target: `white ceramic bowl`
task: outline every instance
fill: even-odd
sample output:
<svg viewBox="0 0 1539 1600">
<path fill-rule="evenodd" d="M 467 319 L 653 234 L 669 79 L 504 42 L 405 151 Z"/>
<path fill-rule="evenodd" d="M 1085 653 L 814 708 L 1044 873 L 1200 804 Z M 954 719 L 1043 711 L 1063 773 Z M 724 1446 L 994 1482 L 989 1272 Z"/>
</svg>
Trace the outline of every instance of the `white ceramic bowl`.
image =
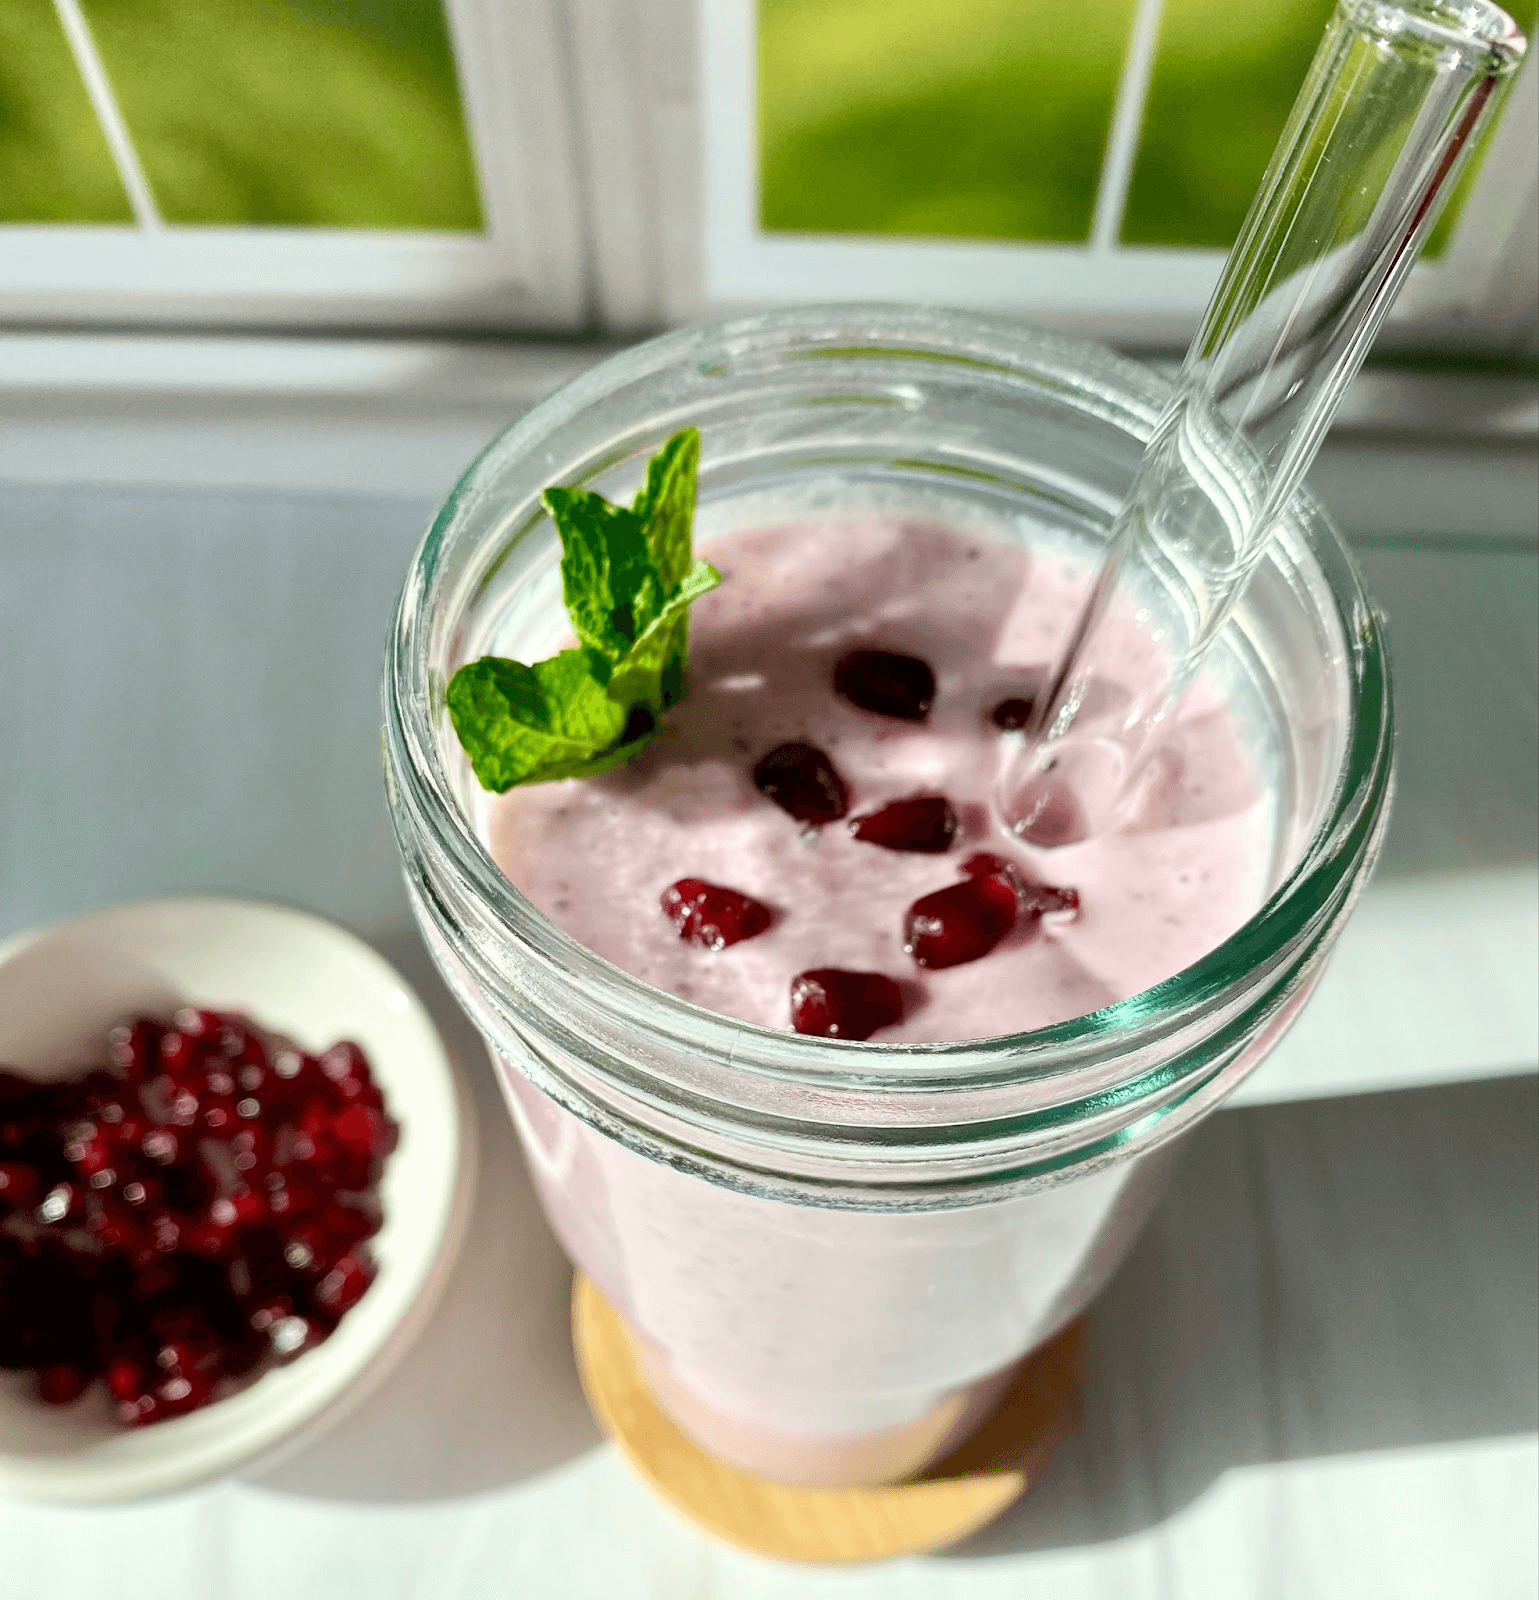
<svg viewBox="0 0 1539 1600">
<path fill-rule="evenodd" d="M 450 1271 L 464 1232 L 474 1179 L 474 1111 L 421 1000 L 382 958 L 352 935 L 318 918 L 279 906 L 230 899 L 190 897 L 147 901 L 97 911 L 0 944 L 0 1061 L 38 1078 L 62 1077 L 105 1060 L 105 1030 L 127 1014 L 167 1015 L 182 1003 L 240 1011 L 312 1051 L 348 1037 L 363 1046 L 401 1135 L 380 1184 L 384 1224 L 371 1242 L 378 1277 L 326 1342 L 224 1399 L 188 1415 L 133 1430 L 116 1424 L 100 1383 L 72 1406 L 54 1409 L 35 1399 L 29 1372 L 0 1372 L 0 1491 L 55 1502 L 119 1501 L 164 1493 L 270 1458 L 327 1426 L 378 1384 L 426 1322 Z"/>
</svg>

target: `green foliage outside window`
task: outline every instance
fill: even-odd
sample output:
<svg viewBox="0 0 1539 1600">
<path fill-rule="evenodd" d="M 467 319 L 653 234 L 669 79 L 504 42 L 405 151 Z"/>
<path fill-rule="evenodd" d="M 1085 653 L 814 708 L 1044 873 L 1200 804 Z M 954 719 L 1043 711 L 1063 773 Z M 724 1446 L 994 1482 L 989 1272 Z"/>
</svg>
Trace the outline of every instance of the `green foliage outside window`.
<svg viewBox="0 0 1539 1600">
<path fill-rule="evenodd" d="M 482 219 L 450 42 L 439 0 L 84 0 L 81 4 L 160 213 L 171 223 L 479 230 Z M 0 7 L 0 64 L 0 218 L 90 221 L 127 220 L 127 205 L 105 158 L 105 146 L 82 133 L 83 90 L 49 0 L 4 0 Z"/>
<path fill-rule="evenodd" d="M 760 215 L 763 227 L 774 230 L 1078 242 L 1087 238 L 1133 0 L 1084 0 L 1069 11 L 1054 0 L 759 0 Z"/>
<path fill-rule="evenodd" d="M 50 0 L 0 0 L 0 221 L 23 223 L 126 223 L 132 220 L 130 206 Z"/>
</svg>

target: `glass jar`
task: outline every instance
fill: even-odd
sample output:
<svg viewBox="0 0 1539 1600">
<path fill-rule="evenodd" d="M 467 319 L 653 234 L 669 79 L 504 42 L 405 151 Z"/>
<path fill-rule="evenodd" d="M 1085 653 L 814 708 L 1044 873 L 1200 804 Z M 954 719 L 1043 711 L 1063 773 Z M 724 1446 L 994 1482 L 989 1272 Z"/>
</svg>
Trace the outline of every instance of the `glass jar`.
<svg viewBox="0 0 1539 1600">
<path fill-rule="evenodd" d="M 535 909 L 501 873 L 482 844 L 482 798 L 447 720 L 443 688 L 458 664 L 495 651 L 533 661 L 564 641 L 556 535 L 538 500 L 546 484 L 581 484 L 626 498 L 661 442 L 686 423 L 701 428 L 700 530 L 771 519 L 775 506 L 836 506 L 873 495 L 926 514 L 983 515 L 1004 528 L 1093 550 L 1106 532 L 1168 389 L 1159 377 L 1101 348 L 979 315 L 885 307 L 829 307 L 687 329 L 628 350 L 551 396 L 497 438 L 451 493 L 413 561 L 390 640 L 385 699 L 388 793 L 413 909 L 442 971 L 489 1044 L 549 1218 L 572 1257 L 628 1320 L 658 1396 L 685 1429 L 726 1460 L 787 1482 L 891 1481 L 932 1461 L 980 1422 L 1022 1358 L 1083 1309 L 1122 1258 L 1153 1203 L 1178 1136 L 1221 1101 L 1277 1040 L 1309 992 L 1374 862 L 1387 820 L 1392 768 L 1391 707 L 1383 636 L 1348 554 L 1314 502 L 1298 496 L 1214 660 L 1275 802 L 1273 893 L 1248 922 L 1198 963 L 1131 999 L 1041 1032 L 958 1043 L 892 1044 L 820 1040 L 736 1022 L 654 989 L 584 949 Z"/>
</svg>

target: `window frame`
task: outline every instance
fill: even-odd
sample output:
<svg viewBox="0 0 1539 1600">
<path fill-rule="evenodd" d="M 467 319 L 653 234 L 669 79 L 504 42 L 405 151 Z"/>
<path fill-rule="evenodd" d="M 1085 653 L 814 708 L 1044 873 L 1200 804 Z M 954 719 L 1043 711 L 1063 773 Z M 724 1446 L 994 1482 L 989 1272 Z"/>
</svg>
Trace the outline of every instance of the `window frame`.
<svg viewBox="0 0 1539 1600">
<path fill-rule="evenodd" d="M 168 224 L 156 214 L 125 127 L 76 0 L 54 2 L 138 220 L 131 225 L 0 224 L 0 317 L 13 322 L 137 321 L 178 325 L 201 322 L 261 326 L 572 328 L 587 319 L 587 299 L 578 172 L 567 86 L 561 0 L 521 0 L 516 12 L 495 0 L 444 0 L 484 220 L 483 232 Z"/>
<path fill-rule="evenodd" d="M 759 227 L 756 0 L 698 0 L 703 108 L 703 304 L 714 309 L 787 301 L 886 299 L 929 301 L 1022 314 L 1042 324 L 1149 350 L 1179 350 L 1193 335 L 1226 257 L 1224 251 L 1121 246 L 1115 242 L 1158 34 L 1161 0 L 1138 0 L 1129 34 L 1090 240 L 1085 246 L 842 235 L 771 234 Z M 1536 48 L 1524 64 L 1444 257 L 1417 264 L 1379 339 L 1380 351 L 1531 357 L 1535 355 L 1536 194 L 1539 190 L 1539 55 Z"/>
</svg>

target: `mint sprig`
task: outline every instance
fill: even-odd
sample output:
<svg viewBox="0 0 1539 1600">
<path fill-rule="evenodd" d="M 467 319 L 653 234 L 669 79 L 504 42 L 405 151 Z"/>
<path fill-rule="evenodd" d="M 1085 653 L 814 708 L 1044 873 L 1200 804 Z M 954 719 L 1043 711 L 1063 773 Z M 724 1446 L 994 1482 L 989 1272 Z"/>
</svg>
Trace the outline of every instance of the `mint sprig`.
<svg viewBox="0 0 1539 1600">
<path fill-rule="evenodd" d="M 649 462 L 646 482 L 629 508 L 615 505 L 590 490 L 550 487 L 542 498 L 561 535 L 563 599 L 579 644 L 533 666 L 491 655 L 458 669 L 448 685 L 447 704 L 453 726 L 481 786 L 496 793 L 521 784 L 594 775 L 628 762 L 656 735 L 660 716 L 683 697 L 687 662 L 689 605 L 721 581 L 716 569 L 691 555 L 700 441 L 696 428 L 677 432 Z"/>
</svg>

